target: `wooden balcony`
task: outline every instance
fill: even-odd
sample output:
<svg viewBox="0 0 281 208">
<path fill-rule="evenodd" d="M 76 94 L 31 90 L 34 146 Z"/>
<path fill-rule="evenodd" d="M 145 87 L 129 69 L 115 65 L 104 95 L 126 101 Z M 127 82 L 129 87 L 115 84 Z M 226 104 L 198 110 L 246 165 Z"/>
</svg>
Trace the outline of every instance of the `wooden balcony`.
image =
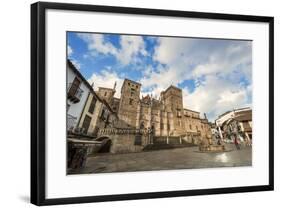
<svg viewBox="0 0 281 208">
<path fill-rule="evenodd" d="M 68 86 L 67 94 L 67 98 L 74 103 L 78 103 L 80 101 L 81 97 L 82 97 L 83 91 L 79 86 L 73 83 L 69 83 Z"/>
</svg>

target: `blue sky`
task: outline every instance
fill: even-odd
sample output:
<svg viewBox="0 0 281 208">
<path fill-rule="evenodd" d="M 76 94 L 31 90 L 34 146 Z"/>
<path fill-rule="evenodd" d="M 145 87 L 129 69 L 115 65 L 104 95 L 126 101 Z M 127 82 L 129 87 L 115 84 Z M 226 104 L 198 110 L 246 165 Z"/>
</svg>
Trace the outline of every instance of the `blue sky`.
<svg viewBox="0 0 281 208">
<path fill-rule="evenodd" d="M 226 111 L 242 107 L 251 106 L 252 100 L 252 41 L 247 41 L 192 38 L 145 36 L 123 35 L 113 34 L 81 33 L 67 32 L 68 47 L 68 58 L 74 63 L 91 85 L 92 81 L 96 90 L 99 86 L 109 87 L 113 87 L 115 80 L 117 83 L 117 90 L 116 97 L 120 97 L 120 91 L 124 77 L 142 83 L 141 92 L 142 95 L 151 94 L 158 99 L 161 91 L 172 85 L 180 87 L 183 91 L 183 97 L 184 107 L 204 113 L 205 112 L 210 120 L 214 120 L 217 116 Z"/>
</svg>

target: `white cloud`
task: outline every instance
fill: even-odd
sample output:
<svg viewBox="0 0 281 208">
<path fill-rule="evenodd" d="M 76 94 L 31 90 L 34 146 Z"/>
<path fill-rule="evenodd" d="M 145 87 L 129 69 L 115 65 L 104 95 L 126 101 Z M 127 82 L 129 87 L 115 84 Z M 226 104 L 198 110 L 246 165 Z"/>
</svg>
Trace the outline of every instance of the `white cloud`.
<svg viewBox="0 0 281 208">
<path fill-rule="evenodd" d="M 120 36 L 120 42 L 119 40 L 120 48 L 115 47 L 115 46 L 108 41 L 105 40 L 105 36 L 101 34 L 95 34 L 79 33 L 78 36 L 82 39 L 88 44 L 88 48 L 93 56 L 96 56 L 98 52 L 99 53 L 106 55 L 111 55 L 115 56 L 118 61 L 123 65 L 128 65 L 128 64 L 136 62 L 138 60 L 137 57 L 139 55 L 147 56 L 148 54 L 146 50 L 145 49 L 145 43 L 142 37 L 140 36 L 132 36 L 124 35 Z"/>
<path fill-rule="evenodd" d="M 151 94 L 155 97 L 159 98 L 161 92 L 165 90 L 171 85 L 177 86 L 179 84 L 187 78 L 189 77 L 189 72 L 183 68 L 180 68 L 175 65 L 174 64 L 173 68 L 168 66 L 165 67 L 161 65 L 158 65 L 157 68 L 153 68 L 153 67 L 149 65 L 143 71 L 143 76 L 140 80 L 136 80 L 142 84 L 142 95 Z"/>
<path fill-rule="evenodd" d="M 73 52 L 73 50 L 70 46 L 69 44 L 67 47 L 67 52 L 68 56 L 71 56 Z"/>
<path fill-rule="evenodd" d="M 206 112 L 213 119 L 220 114 L 232 109 L 251 105 L 252 63 L 251 65 L 252 51 L 251 42 L 222 40 L 200 39 L 168 38 L 162 37 L 158 39 L 158 44 L 155 48 L 153 59 L 166 66 L 147 73 L 149 69 L 145 70 L 144 77 L 140 81 L 148 90 L 152 94 L 160 93 L 161 89 L 166 89 L 169 85 L 173 84 L 177 86 L 185 80 L 190 79 L 195 80 L 195 89 L 191 90 L 187 88 L 183 89 L 184 102 L 184 106 L 202 113 Z M 247 81 L 246 86 L 241 83 L 242 78 Z"/>
<path fill-rule="evenodd" d="M 150 76 L 150 75 L 154 70 L 152 66 L 150 65 L 149 65 L 144 69 L 143 70 L 143 75 L 146 76 Z"/>
<path fill-rule="evenodd" d="M 252 51 L 251 42 L 245 41 L 218 40 L 208 39 L 194 39 L 162 37 L 158 39 L 158 45 L 155 49 L 154 60 L 166 65 L 171 68 L 175 68 L 178 70 L 192 71 L 192 77 L 189 78 L 195 78 L 204 75 L 208 74 L 212 74 L 220 72 L 224 73 L 228 73 L 232 71 L 234 67 L 238 66 L 239 64 L 246 65 L 250 63 L 252 58 Z M 252 78 L 251 77 L 251 66 L 248 71 L 245 71 L 245 74 L 250 75 L 248 78 Z"/>
<path fill-rule="evenodd" d="M 209 119 L 213 121 L 216 117 L 226 111 L 241 107 L 250 106 L 249 97 L 252 94 L 251 85 L 244 87 L 239 84 L 230 82 L 228 80 L 219 78 L 218 76 L 212 75 L 208 75 L 202 83 L 198 84 L 198 85 L 191 94 L 186 86 L 183 90 L 183 103 L 184 107 L 201 112 L 203 117 L 203 113 L 207 113 Z M 159 73 L 152 72 L 149 79 L 145 78 L 139 81 L 142 85 L 142 89 L 146 88 L 149 90 L 142 91 L 142 95 L 148 94 L 152 94 L 154 97 L 159 98 L 161 91 L 165 90 L 168 86 L 172 84 L 176 85 L 176 83 L 172 83 L 172 80 L 178 75 L 175 73 L 170 73 L 174 70 L 166 70 Z"/>
<path fill-rule="evenodd" d="M 145 49 L 145 44 L 142 37 L 138 36 L 121 36 L 121 38 L 120 42 L 121 48 L 118 52 L 116 56 L 119 61 L 124 65 L 126 65 L 132 62 L 136 62 L 137 56 L 139 54 L 146 56 L 148 55 Z"/>
<path fill-rule="evenodd" d="M 194 77 L 199 77 L 203 75 L 206 75 L 213 74 L 220 71 L 225 68 L 224 65 L 225 64 L 219 63 L 221 64 L 215 63 L 205 63 L 207 64 L 202 64 L 197 66 L 193 69 L 193 73 L 192 73 Z"/>
<path fill-rule="evenodd" d="M 162 38 L 158 38 L 158 46 L 156 46 L 154 56 L 153 55 L 154 60 L 164 64 L 168 64 L 170 65 L 176 63 L 177 61 L 182 59 L 185 55 L 185 52 L 190 49 L 189 48 L 192 43 L 192 39 L 174 38 L 160 37 Z"/>
<path fill-rule="evenodd" d="M 116 54 L 116 48 L 109 42 L 105 42 L 104 37 L 102 34 L 96 34 L 82 33 L 78 33 L 78 37 L 79 37 L 83 40 L 88 44 L 88 48 L 90 51 L 94 50 L 100 53 L 105 54 Z"/>
<path fill-rule="evenodd" d="M 194 92 L 189 93 L 187 88 L 183 89 L 183 101 L 186 107 L 195 110 L 199 111 L 202 113 L 208 113 L 209 119 L 213 120 L 219 115 L 225 112 L 234 108 L 239 108 L 252 105 L 249 102 L 248 96 L 252 93 L 251 86 L 245 87 L 229 82 L 226 80 L 221 79 L 216 76 L 211 75 L 206 77 L 205 83 L 196 88 Z"/>
</svg>

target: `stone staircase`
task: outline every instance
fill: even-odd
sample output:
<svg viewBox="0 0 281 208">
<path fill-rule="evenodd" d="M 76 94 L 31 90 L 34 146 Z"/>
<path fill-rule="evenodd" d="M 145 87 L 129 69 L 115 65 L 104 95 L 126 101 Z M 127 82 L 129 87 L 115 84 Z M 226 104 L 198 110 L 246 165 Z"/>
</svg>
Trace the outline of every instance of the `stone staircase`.
<svg viewBox="0 0 281 208">
<path fill-rule="evenodd" d="M 187 143 L 184 139 L 180 139 L 180 137 L 172 136 L 174 137 L 169 137 L 169 139 L 166 138 L 168 137 L 165 137 L 158 136 L 153 138 L 153 144 L 150 144 L 144 147 L 143 151 L 151 151 L 156 150 L 169 149 L 178 148 L 187 147 L 191 147 L 196 146 L 196 145 L 189 143 Z"/>
</svg>

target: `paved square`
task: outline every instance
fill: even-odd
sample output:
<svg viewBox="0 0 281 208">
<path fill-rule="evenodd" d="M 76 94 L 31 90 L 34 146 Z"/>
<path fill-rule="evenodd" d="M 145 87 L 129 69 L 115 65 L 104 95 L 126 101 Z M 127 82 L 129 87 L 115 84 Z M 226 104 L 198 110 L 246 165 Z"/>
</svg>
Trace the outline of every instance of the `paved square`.
<svg viewBox="0 0 281 208">
<path fill-rule="evenodd" d="M 121 154 L 98 154 L 87 158 L 86 166 L 83 168 L 69 171 L 69 174 L 96 173 L 123 172 L 158 170 L 181 169 L 211 168 L 218 167 L 227 167 L 248 166 L 252 165 L 252 147 L 244 147 L 240 150 L 236 150 L 235 146 L 231 144 L 226 144 L 228 151 L 219 153 L 203 153 L 198 151 L 198 147 L 189 147 L 145 152 Z"/>
</svg>

